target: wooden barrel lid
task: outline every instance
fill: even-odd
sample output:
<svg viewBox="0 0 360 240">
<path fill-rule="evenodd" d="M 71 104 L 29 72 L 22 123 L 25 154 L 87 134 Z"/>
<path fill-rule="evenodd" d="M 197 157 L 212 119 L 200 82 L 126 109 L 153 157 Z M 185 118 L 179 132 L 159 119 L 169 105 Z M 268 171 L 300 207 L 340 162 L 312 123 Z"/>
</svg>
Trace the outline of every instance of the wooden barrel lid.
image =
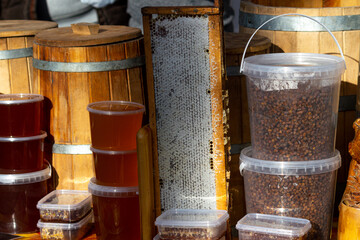
<svg viewBox="0 0 360 240">
<path fill-rule="evenodd" d="M 33 20 L 1 20 L 0 23 L 0 37 L 8 37 L 29 36 L 34 35 L 40 31 L 47 29 L 54 28 L 58 27 L 56 22 L 47 21 Z"/>
<path fill-rule="evenodd" d="M 226 54 L 242 54 L 247 43 L 251 36 L 251 34 L 241 33 L 225 32 L 224 36 L 225 40 L 225 50 Z M 268 38 L 261 36 L 255 35 L 251 42 L 250 43 L 247 51 L 250 52 L 256 52 L 264 50 L 270 47 L 271 46 L 271 42 Z"/>
<path fill-rule="evenodd" d="M 72 47 L 89 46 L 106 44 L 129 40 L 142 36 L 141 30 L 137 28 L 127 27 L 128 26 L 109 25 L 99 26 L 93 32 L 93 24 L 87 24 L 85 25 L 91 28 L 86 30 L 83 34 L 77 31 L 85 30 L 79 24 L 75 24 L 71 27 L 66 27 L 46 30 L 39 33 L 35 37 L 35 43 L 47 46 L 62 47 Z"/>
</svg>

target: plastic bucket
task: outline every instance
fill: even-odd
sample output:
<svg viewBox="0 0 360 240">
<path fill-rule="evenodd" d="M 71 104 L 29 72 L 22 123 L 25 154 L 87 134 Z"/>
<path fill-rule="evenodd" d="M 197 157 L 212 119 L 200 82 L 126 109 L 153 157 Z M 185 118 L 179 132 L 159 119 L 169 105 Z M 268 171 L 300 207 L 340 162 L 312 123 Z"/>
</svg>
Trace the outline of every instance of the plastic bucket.
<svg viewBox="0 0 360 240">
<path fill-rule="evenodd" d="M 43 164 L 44 138 L 48 135 L 44 132 L 40 135 L 29 137 L 0 137 L 0 174 L 20 173 L 38 171 L 43 169 Z"/>
<path fill-rule="evenodd" d="M 0 95 L 0 137 L 24 137 L 38 135 L 40 134 L 41 126 L 41 122 L 43 102 L 43 96 L 35 94 L 6 94 L 4 95 Z"/>
<path fill-rule="evenodd" d="M 37 223 L 40 217 L 39 211 L 36 206 L 38 201 L 44 197 L 47 193 L 47 181 L 51 176 L 51 167 L 48 162 L 44 170 L 22 174 L 0 174 L 0 232 L 9 233 L 24 233 L 37 231 Z"/>
<path fill-rule="evenodd" d="M 108 239 L 121 240 L 125 239 L 130 240 L 141 240 L 140 229 L 140 217 L 139 202 L 138 187 L 115 187 L 98 185 L 95 178 L 92 178 L 88 186 L 88 190 L 92 194 L 94 217 L 97 238 L 101 240 Z"/>
<path fill-rule="evenodd" d="M 135 150 L 136 148 L 136 135 L 141 126 L 143 115 L 145 111 L 145 107 L 138 103 L 122 101 L 104 101 L 102 102 L 97 102 L 89 104 L 87 108 L 90 115 L 90 122 L 92 145 L 94 148 L 106 150 L 122 151 Z"/>
<path fill-rule="evenodd" d="M 345 62 L 343 53 L 336 39 L 326 26 L 311 17 L 300 14 L 283 14 L 272 18 L 264 22 L 253 34 L 250 38 L 243 55 L 240 70 L 246 77 L 247 92 L 250 121 L 251 138 L 253 149 L 253 156 L 258 159 L 277 161 L 303 161 L 321 159 L 331 157 L 335 150 L 335 143 L 341 76 L 345 69 Z M 319 24 L 327 30 L 337 45 L 342 58 L 324 54 L 302 53 L 281 53 L 257 55 L 244 59 L 246 50 L 251 40 L 258 30 L 273 20 L 288 15 L 295 15 L 311 19 Z"/>
<path fill-rule="evenodd" d="M 305 161 L 285 162 L 261 160 L 252 157 L 252 149 L 249 147 L 242 150 L 240 158 L 240 171 L 244 178 L 246 208 L 248 213 L 257 213 L 302 218 L 307 219 L 311 221 L 312 228 L 309 233 L 309 239 L 330 239 L 334 198 L 336 183 L 337 170 L 341 164 L 340 152 L 336 151 L 331 158 L 311 161 Z"/>
<path fill-rule="evenodd" d="M 138 173 L 137 154 L 136 150 L 130 151 L 108 151 L 96 149 L 91 147 L 91 151 L 93 152 L 95 173 L 97 183 L 101 185 L 113 186 L 124 187 L 134 186 L 138 186 Z"/>
</svg>

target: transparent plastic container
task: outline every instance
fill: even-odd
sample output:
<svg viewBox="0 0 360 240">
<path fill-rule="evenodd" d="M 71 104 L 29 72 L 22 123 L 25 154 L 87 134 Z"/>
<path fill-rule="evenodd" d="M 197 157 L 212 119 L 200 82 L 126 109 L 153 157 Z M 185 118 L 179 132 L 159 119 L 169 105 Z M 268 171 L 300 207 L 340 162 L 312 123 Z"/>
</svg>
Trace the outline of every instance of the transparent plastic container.
<svg viewBox="0 0 360 240">
<path fill-rule="evenodd" d="M 54 190 L 43 198 L 38 202 L 37 207 L 40 212 L 40 217 L 43 222 L 55 222 L 62 223 L 60 222 L 69 223 L 76 222 L 83 218 L 92 208 L 91 194 L 86 191 L 72 190 Z"/>
<path fill-rule="evenodd" d="M 77 222 L 73 223 L 54 223 L 38 221 L 37 226 L 40 230 L 41 239 L 62 240 L 76 240 L 83 239 L 84 235 L 89 232 L 93 225 L 93 212 L 91 211 L 81 220 Z"/>
<path fill-rule="evenodd" d="M 88 187 L 89 191 L 92 195 L 94 216 L 97 239 L 103 240 L 107 239 L 118 240 L 141 240 L 140 229 L 140 216 L 138 187 L 119 187 L 105 186 L 97 184 L 96 179 L 92 177 Z"/>
<path fill-rule="evenodd" d="M 246 215 L 237 223 L 236 228 L 238 231 L 238 235 L 240 240 L 266 239 L 279 240 L 306 240 L 308 231 L 311 229 L 311 224 L 309 220 L 300 218 L 285 217 L 281 216 L 252 213 L 251 213 Z"/>
<path fill-rule="evenodd" d="M 276 161 L 303 161 L 330 158 L 335 151 L 335 144 L 341 76 L 345 69 L 345 63 L 342 58 L 330 55 L 305 53 L 276 53 L 252 56 L 245 59 L 243 72 L 246 76 L 246 80 L 250 123 L 251 139 L 254 157 L 258 159 Z"/>
<path fill-rule="evenodd" d="M 130 151 L 108 151 L 91 148 L 93 154 L 95 174 L 97 183 L 101 185 L 114 186 L 123 187 L 134 186 L 138 186 L 138 173 L 137 154 L 136 150 Z"/>
<path fill-rule="evenodd" d="M 127 151 L 136 149 L 136 135 L 142 124 L 142 118 L 146 108 L 142 105 L 134 102 L 120 101 L 104 101 L 100 102 L 95 102 L 88 105 L 87 110 L 89 111 L 90 119 L 92 146 L 97 149 L 119 151 Z"/>
<path fill-rule="evenodd" d="M 40 133 L 41 127 L 41 122 L 43 103 L 43 96 L 35 94 L 5 94 L 0 96 L 0 137 L 25 137 L 37 135 L 42 134 Z"/>
<path fill-rule="evenodd" d="M 160 238 L 160 239 L 164 240 L 181 239 L 197 239 L 216 240 L 220 239 L 225 235 L 227 228 L 227 221 L 229 217 L 227 211 L 223 210 L 211 210 L 189 209 L 172 209 L 166 211 L 162 214 L 156 219 L 155 224 L 157 226 Z"/>
<path fill-rule="evenodd" d="M 309 233 L 308 239 L 330 239 L 335 190 L 336 184 L 337 170 L 341 165 L 341 158 L 340 153 L 336 150 L 331 158 L 311 161 L 283 161 L 285 162 L 261 160 L 252 157 L 252 149 L 249 147 L 242 150 L 240 157 L 240 172 L 244 178 L 246 206 L 247 213 L 257 213 L 302 218 L 307 219 L 311 221 L 312 228 Z"/>
<path fill-rule="evenodd" d="M 51 176 L 51 166 L 46 162 L 44 170 L 22 174 L 0 174 L 0 232 L 9 233 L 23 233 L 36 232 L 37 228 L 36 224 L 40 217 L 39 211 L 36 207 L 37 202 L 47 194 L 47 181 Z"/>
<path fill-rule="evenodd" d="M 42 132 L 42 134 L 40 135 L 28 137 L 0 137 L 0 174 L 24 173 L 29 172 L 36 171 L 40 171 L 43 167 L 44 159 L 43 161 L 44 144 L 44 140 L 47 135 L 46 132 Z"/>
</svg>

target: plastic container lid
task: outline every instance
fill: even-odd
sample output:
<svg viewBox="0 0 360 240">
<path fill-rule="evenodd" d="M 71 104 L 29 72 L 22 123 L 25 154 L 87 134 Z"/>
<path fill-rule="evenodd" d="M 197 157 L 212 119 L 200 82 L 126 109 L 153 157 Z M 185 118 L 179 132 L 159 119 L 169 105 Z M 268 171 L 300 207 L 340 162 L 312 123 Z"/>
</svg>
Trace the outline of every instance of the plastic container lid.
<svg viewBox="0 0 360 240">
<path fill-rule="evenodd" d="M 48 166 L 44 169 L 39 171 L 27 173 L 19 174 L 0 174 L 0 185 L 12 185 L 29 184 L 44 181 L 50 178 L 51 176 L 51 166 L 45 159 L 45 165 L 47 165 Z"/>
<path fill-rule="evenodd" d="M 102 150 L 91 147 L 90 146 L 90 150 L 95 153 L 99 154 L 110 155 L 118 155 L 133 154 L 137 152 L 137 150 L 123 151 L 114 151 Z"/>
<path fill-rule="evenodd" d="M 329 78 L 341 75 L 345 70 L 345 63 L 343 59 L 339 57 L 325 54 L 301 53 L 274 53 L 272 54 L 263 54 L 245 58 L 244 63 L 244 68 L 243 73 L 247 76 L 257 78 L 284 80 L 301 80 L 318 79 Z"/>
<path fill-rule="evenodd" d="M 35 140 L 44 139 L 47 135 L 47 133 L 43 131 L 42 130 L 40 135 L 39 135 L 27 137 L 0 137 L 0 142 L 20 142 L 31 141 Z"/>
<path fill-rule="evenodd" d="M 40 200 L 38 201 L 37 208 L 40 209 L 62 210 L 66 210 L 70 211 L 77 210 L 82 208 L 86 205 L 91 205 L 91 195 L 90 193 L 86 191 L 72 190 L 55 190 L 48 194 Z M 67 198 L 65 202 L 59 202 L 59 197 L 67 195 L 66 196 Z"/>
<path fill-rule="evenodd" d="M 279 235 L 293 237 L 300 237 L 305 235 L 311 228 L 311 224 L 309 220 L 300 218 L 287 217 L 281 216 L 261 214 L 255 213 L 250 213 L 245 216 L 237 222 L 236 229 L 240 231 L 249 231 L 259 233 L 275 235 Z"/>
<path fill-rule="evenodd" d="M 88 187 L 88 189 L 90 193 L 96 196 L 103 197 L 110 197 L 114 198 L 129 197 L 137 196 L 139 194 L 139 190 L 138 186 L 134 187 L 119 187 L 105 186 L 96 184 L 96 179 L 94 176 L 92 179 L 91 177 Z"/>
<path fill-rule="evenodd" d="M 242 174 L 243 170 L 273 175 L 311 175 L 324 173 L 333 171 L 338 169 L 341 165 L 341 157 L 339 151 L 335 150 L 334 156 L 330 158 L 326 159 L 317 160 L 309 161 L 276 161 L 260 160 L 252 157 L 252 147 L 247 147 L 241 151 L 240 160 L 240 173 Z"/>
<path fill-rule="evenodd" d="M 145 112 L 145 108 L 144 105 L 138 103 L 125 101 L 99 101 L 101 102 L 96 102 L 88 104 L 87 109 L 89 112 L 97 114 L 108 115 L 123 115 L 136 114 Z"/>
<path fill-rule="evenodd" d="M 191 209 L 170 209 L 161 214 L 156 220 L 155 223 L 156 226 L 167 227 L 180 227 L 187 228 L 202 227 L 206 228 L 210 227 L 213 228 L 218 227 L 226 223 L 227 219 L 229 218 L 229 214 L 224 210 L 213 210 Z"/>
<path fill-rule="evenodd" d="M 158 234 L 152 239 L 155 240 L 160 240 L 160 236 Z"/>
<path fill-rule="evenodd" d="M 73 223 L 57 223 L 47 222 L 43 222 L 40 220 L 38 221 L 37 226 L 39 228 L 45 228 L 67 230 L 69 231 L 79 229 L 83 227 L 86 224 L 93 221 L 93 212 L 91 209 L 91 212 L 81 220 L 77 222 Z"/>
<path fill-rule="evenodd" d="M 13 104 L 20 104 L 29 103 L 41 101 L 45 98 L 41 95 L 35 94 L 24 94 L 20 93 L 22 94 L 8 94 L 0 95 L 0 104 L 8 105 Z"/>
</svg>

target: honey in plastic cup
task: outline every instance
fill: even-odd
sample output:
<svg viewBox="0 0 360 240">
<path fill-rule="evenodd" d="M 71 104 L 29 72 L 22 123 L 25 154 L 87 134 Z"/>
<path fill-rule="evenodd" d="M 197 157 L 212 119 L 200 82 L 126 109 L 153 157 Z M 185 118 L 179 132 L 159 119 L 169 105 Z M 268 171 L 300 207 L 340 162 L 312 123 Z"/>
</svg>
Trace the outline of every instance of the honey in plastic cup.
<svg viewBox="0 0 360 240">
<path fill-rule="evenodd" d="M 134 186 L 138 186 L 138 173 L 137 154 L 136 150 L 128 151 L 108 151 L 96 149 L 91 147 L 91 151 L 93 152 L 95 173 L 97 183 L 108 186 L 116 186 L 123 187 Z"/>
<path fill-rule="evenodd" d="M 124 101 L 103 101 L 89 104 L 87 108 L 90 115 L 90 126 L 91 130 L 92 146 L 97 149 L 119 151 L 136 150 L 136 134 L 141 127 L 143 115 L 145 108 L 143 105 L 137 103 Z"/>
<path fill-rule="evenodd" d="M 107 239 L 118 240 L 141 240 L 140 231 L 140 217 L 139 202 L 138 187 L 117 187 L 103 186 L 98 184 L 95 178 L 91 178 L 88 189 L 92 196 L 95 226 L 97 239 L 103 240 Z"/>
<path fill-rule="evenodd" d="M 43 102 L 43 96 L 35 94 L 5 94 L 0 96 L 0 137 L 25 137 L 39 135 L 41 130 L 41 121 Z"/>
<path fill-rule="evenodd" d="M 36 206 L 38 201 L 44 197 L 48 192 L 48 185 L 47 181 L 51 176 L 51 166 L 47 161 L 42 170 L 28 173 L 18 174 L 0 174 L 0 232 L 13 234 L 22 233 L 38 232 L 37 223 L 40 217 L 39 211 Z"/>
<path fill-rule="evenodd" d="M 42 131 L 42 134 L 30 137 L 0 137 L 0 174 L 23 173 L 27 172 L 38 171 L 42 169 L 44 161 L 43 159 L 44 145 L 44 140 L 47 135 L 46 132 Z"/>
</svg>

